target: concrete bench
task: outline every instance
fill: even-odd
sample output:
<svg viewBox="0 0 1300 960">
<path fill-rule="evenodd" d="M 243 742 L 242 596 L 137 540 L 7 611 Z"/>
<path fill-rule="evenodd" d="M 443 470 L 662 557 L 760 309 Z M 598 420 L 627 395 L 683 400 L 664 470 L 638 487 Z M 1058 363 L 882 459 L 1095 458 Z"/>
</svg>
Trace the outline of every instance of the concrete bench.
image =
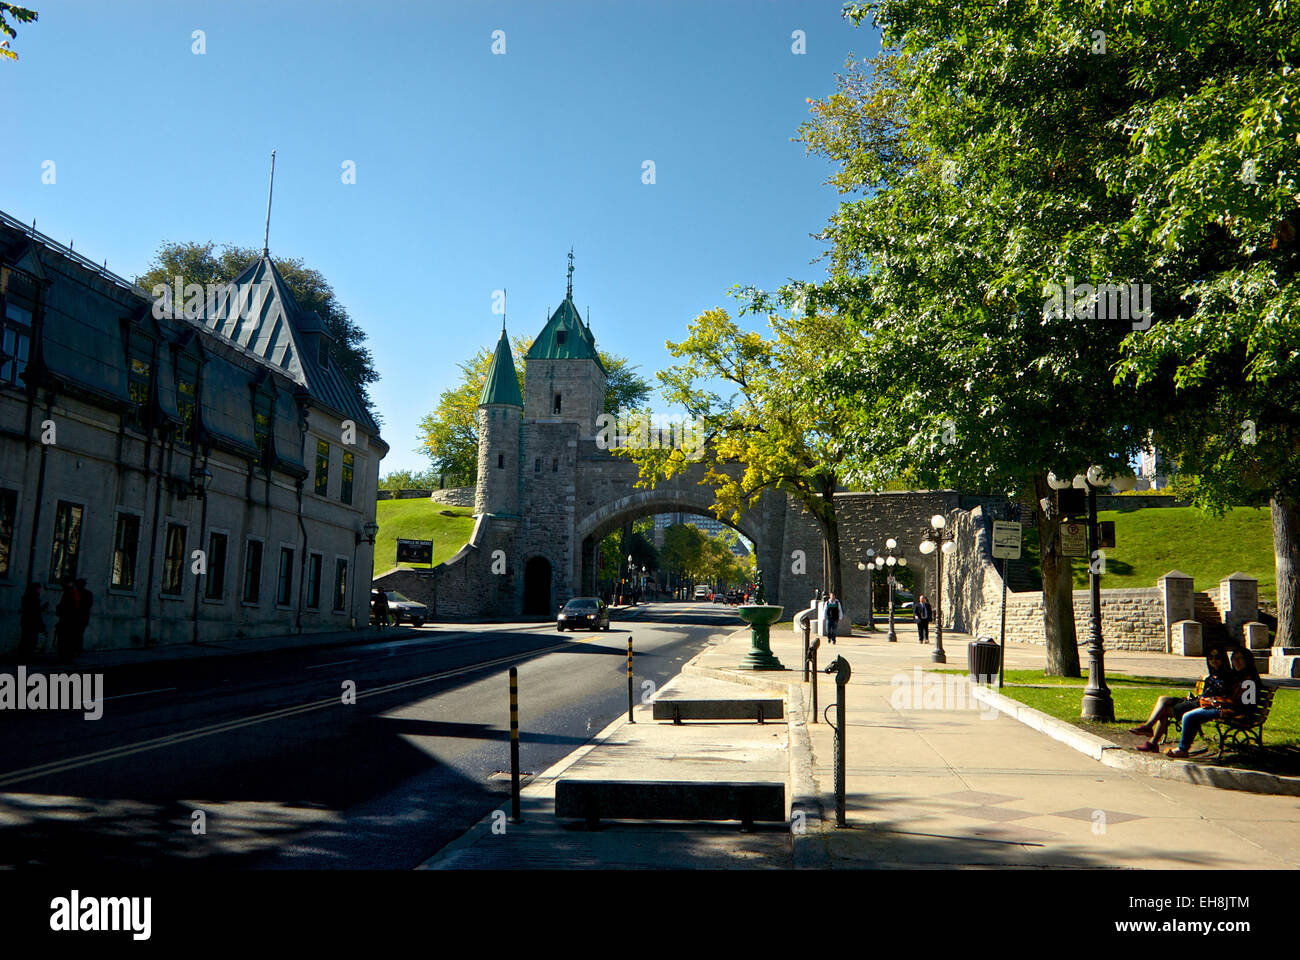
<svg viewBox="0 0 1300 960">
<path fill-rule="evenodd" d="M 783 783 L 769 782 L 685 781 L 617 781 L 562 779 L 556 782 L 555 813 L 557 818 L 586 820 L 588 828 L 595 829 L 601 819 L 741 821 L 743 829 L 751 829 L 755 821 L 785 821 L 785 788 Z"/>
<path fill-rule="evenodd" d="M 653 720 L 671 720 L 678 725 L 684 720 L 749 720 L 756 719 L 758 723 L 764 723 L 766 719 L 783 719 L 783 700 L 779 698 L 763 699 L 655 699 L 653 706 Z"/>
</svg>

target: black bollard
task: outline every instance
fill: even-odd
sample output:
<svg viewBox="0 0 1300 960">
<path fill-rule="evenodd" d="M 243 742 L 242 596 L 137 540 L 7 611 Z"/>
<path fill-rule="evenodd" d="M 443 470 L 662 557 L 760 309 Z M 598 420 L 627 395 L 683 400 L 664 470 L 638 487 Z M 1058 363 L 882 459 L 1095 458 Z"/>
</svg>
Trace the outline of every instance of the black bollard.
<svg viewBox="0 0 1300 960">
<path fill-rule="evenodd" d="M 518 681 L 517 668 L 512 666 L 509 670 L 510 708 L 510 738 L 512 797 L 511 804 L 512 814 L 510 822 L 518 824 L 523 822 L 521 815 L 520 802 L 519 734 L 518 715 Z"/>
<path fill-rule="evenodd" d="M 841 655 L 831 662 L 826 669 L 826 673 L 835 673 L 837 689 L 835 736 L 835 765 L 836 827 L 841 828 L 847 827 L 846 808 L 846 685 L 851 675 L 850 665 Z"/>
<path fill-rule="evenodd" d="M 804 669 L 803 682 L 809 682 L 809 652 L 810 632 L 811 628 L 809 619 L 805 616 L 802 631 L 804 662 Z"/>
<path fill-rule="evenodd" d="M 817 654 L 820 638 L 813 638 L 807 652 L 807 658 L 811 663 L 812 723 L 818 723 L 819 712 L 818 707 L 818 679 Z"/>
<path fill-rule="evenodd" d="M 634 723 L 633 710 L 634 703 L 633 676 L 633 637 L 629 635 L 628 642 L 627 665 L 628 709 L 628 719 L 629 723 Z"/>
</svg>

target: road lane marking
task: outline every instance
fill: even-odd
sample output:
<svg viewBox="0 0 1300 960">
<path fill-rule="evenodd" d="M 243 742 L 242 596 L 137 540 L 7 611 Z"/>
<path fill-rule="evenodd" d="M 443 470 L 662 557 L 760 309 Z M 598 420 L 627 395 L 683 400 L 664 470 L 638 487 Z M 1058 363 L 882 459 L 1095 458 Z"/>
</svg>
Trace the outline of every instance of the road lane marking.
<svg viewBox="0 0 1300 960">
<path fill-rule="evenodd" d="M 305 669 L 316 669 L 336 665 L 354 662 L 358 662 L 359 658 L 353 658 L 331 662 L 330 663 L 307 666 Z"/>
<path fill-rule="evenodd" d="M 337 695 L 325 699 L 291 707 L 283 708 L 250 717 L 221 722 L 187 731 L 26 768 L 0 776 L 0 787 L 44 776 L 65 772 L 82 767 L 117 759 L 221 733 L 229 732 L 275 719 L 282 719 L 340 705 Z M 453 677 L 485 668 L 560 650 L 567 646 L 568 642 L 465 666 L 424 677 L 398 682 L 356 694 L 357 700 Z"/>
<path fill-rule="evenodd" d="M 178 687 L 159 688 L 159 689 L 119 695 L 103 698 L 104 701 L 140 696 L 154 693 L 176 691 Z"/>
</svg>

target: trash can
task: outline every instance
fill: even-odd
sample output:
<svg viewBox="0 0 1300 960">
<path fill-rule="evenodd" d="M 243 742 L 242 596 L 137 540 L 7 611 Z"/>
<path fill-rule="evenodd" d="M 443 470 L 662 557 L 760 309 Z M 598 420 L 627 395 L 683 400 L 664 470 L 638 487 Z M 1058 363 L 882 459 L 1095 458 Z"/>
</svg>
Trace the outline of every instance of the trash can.
<svg viewBox="0 0 1300 960">
<path fill-rule="evenodd" d="M 991 638 L 981 637 L 977 641 L 968 644 L 968 668 L 971 679 L 976 682 L 989 683 L 999 674 L 1001 649 L 998 643 Z"/>
</svg>

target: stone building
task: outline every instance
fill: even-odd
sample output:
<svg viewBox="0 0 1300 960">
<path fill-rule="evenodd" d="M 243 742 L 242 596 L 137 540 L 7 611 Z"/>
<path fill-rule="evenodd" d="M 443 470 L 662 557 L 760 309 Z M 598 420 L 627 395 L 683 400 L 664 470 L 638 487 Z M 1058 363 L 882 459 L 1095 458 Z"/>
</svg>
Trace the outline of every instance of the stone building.
<svg viewBox="0 0 1300 960">
<path fill-rule="evenodd" d="M 20 596 L 28 580 L 36 582 L 54 610 L 63 576 L 83 577 L 95 599 L 86 648 L 112 648 L 339 630 L 367 621 L 378 463 L 388 450 L 358 393 L 332 360 L 332 339 L 318 315 L 300 308 L 266 250 L 231 285 L 158 298 L 0 212 L 0 546 L 0 610 L 10 629 L 0 648 L 14 644 Z"/>
</svg>

